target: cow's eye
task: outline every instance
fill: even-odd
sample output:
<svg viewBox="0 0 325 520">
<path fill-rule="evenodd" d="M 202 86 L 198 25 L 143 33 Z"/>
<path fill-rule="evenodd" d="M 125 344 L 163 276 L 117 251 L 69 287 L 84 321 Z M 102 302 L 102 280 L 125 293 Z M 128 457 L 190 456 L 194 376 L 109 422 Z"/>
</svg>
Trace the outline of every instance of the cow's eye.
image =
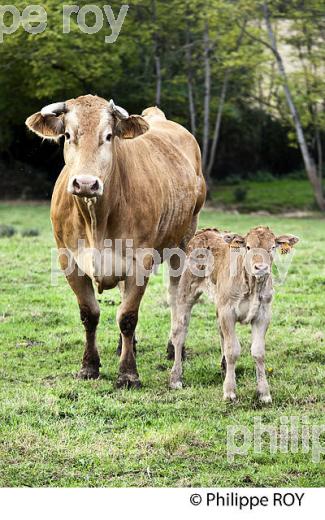
<svg viewBox="0 0 325 520">
<path fill-rule="evenodd" d="M 251 247 L 247 245 L 246 248 L 248 251 L 252 248 Z"/>
<path fill-rule="evenodd" d="M 112 135 L 110 132 L 108 135 L 107 133 L 106 140 L 107 141 L 109 141 L 107 142 L 111 141 Z"/>
<path fill-rule="evenodd" d="M 65 132 L 65 136 L 66 140 L 69 140 L 70 138 L 71 137 L 69 132 Z"/>
</svg>

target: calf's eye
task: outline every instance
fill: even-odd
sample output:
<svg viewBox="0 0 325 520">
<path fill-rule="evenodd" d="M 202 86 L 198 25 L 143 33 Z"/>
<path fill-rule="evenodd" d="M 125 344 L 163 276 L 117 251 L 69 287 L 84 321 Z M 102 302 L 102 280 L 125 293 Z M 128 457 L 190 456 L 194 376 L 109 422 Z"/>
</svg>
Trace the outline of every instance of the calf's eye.
<svg viewBox="0 0 325 520">
<path fill-rule="evenodd" d="M 111 141 L 112 135 L 110 132 L 108 135 L 107 133 L 106 140 L 107 141 Z"/>
<path fill-rule="evenodd" d="M 65 132 L 65 136 L 66 140 L 69 140 L 70 138 L 71 137 L 69 132 Z"/>
<path fill-rule="evenodd" d="M 246 248 L 248 251 L 251 249 L 250 246 L 247 245 Z"/>
</svg>

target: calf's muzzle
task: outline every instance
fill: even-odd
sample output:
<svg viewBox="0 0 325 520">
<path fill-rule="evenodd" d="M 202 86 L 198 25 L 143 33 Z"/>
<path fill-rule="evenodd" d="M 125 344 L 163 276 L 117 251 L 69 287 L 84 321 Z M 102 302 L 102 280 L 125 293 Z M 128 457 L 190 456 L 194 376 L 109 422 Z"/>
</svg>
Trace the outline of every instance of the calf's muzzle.
<svg viewBox="0 0 325 520">
<path fill-rule="evenodd" d="M 270 274 L 270 266 L 266 263 L 255 263 L 253 266 L 253 274 L 256 276 L 263 276 L 269 274 Z"/>
</svg>

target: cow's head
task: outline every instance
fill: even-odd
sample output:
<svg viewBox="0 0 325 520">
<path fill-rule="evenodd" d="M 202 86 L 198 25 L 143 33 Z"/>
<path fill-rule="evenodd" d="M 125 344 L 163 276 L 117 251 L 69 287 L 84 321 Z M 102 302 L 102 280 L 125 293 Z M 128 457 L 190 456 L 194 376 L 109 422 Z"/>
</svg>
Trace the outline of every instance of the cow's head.
<svg viewBox="0 0 325 520">
<path fill-rule="evenodd" d="M 258 279 L 264 279 L 271 274 L 271 269 L 274 256 L 277 248 L 280 248 L 282 254 L 286 254 L 290 252 L 292 247 L 299 241 L 299 238 L 293 235 L 283 235 L 276 237 L 274 233 L 268 227 L 260 226 L 252 229 L 244 236 L 236 234 L 226 233 L 223 237 L 226 242 L 230 244 L 230 247 L 241 252 L 244 256 L 244 260 L 243 264 L 248 274 Z"/>
<path fill-rule="evenodd" d="M 130 117 L 126 110 L 116 105 L 113 100 L 109 102 L 97 96 L 87 95 L 64 102 L 54 103 L 45 107 L 39 112 L 29 117 L 26 121 L 27 127 L 43 138 L 56 140 L 61 136 L 65 135 L 64 152 L 64 157 L 69 173 L 69 179 L 67 187 L 68 192 L 79 197 L 100 197 L 103 193 L 104 185 L 112 164 L 114 138 L 128 139 L 136 137 L 146 132 L 149 127 L 147 122 L 140 116 L 134 115 Z"/>
</svg>

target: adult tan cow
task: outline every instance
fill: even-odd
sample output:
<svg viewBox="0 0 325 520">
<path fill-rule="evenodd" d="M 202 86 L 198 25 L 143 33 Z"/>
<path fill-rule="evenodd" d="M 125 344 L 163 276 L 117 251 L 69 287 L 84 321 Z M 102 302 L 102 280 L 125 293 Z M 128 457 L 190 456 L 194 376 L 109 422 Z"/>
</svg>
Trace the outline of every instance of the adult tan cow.
<svg viewBox="0 0 325 520">
<path fill-rule="evenodd" d="M 69 255 L 73 257 L 76 266 L 65 275 L 77 298 L 86 334 L 86 345 L 79 377 L 86 379 L 99 377 L 100 359 L 96 344 L 96 331 L 100 313 L 92 282 L 97 284 L 99 292 L 122 284 L 122 302 L 117 314 L 117 322 L 121 332 L 122 342 L 118 386 L 140 386 L 133 345 L 139 306 L 147 284 L 148 275 L 140 285 L 136 277 L 137 259 L 134 250 L 153 249 L 161 255 L 165 248 L 184 248 L 196 229 L 198 213 L 204 203 L 206 190 L 201 168 L 200 150 L 195 139 L 185 128 L 174 122 L 168 121 L 158 108 L 145 109 L 143 116 L 129 115 L 124 109 L 99 97 L 88 95 L 47 106 L 27 119 L 26 124 L 34 132 L 44 138 L 55 139 L 65 135 L 64 153 L 65 165 L 55 185 L 51 207 L 51 216 L 57 247 L 69 252 L 60 256 L 61 267 L 66 271 L 70 265 Z M 169 290 L 172 321 L 175 317 L 176 293 L 180 276 L 170 276 Z M 110 247 L 113 255 L 109 256 L 109 269 L 103 269 L 103 254 L 98 261 L 97 251 L 102 252 Z M 144 260 L 144 267 L 152 267 L 152 257 L 148 254 Z M 171 267 L 177 268 L 178 257 L 174 255 L 171 259 Z M 90 248 L 96 249 L 96 254 L 88 254 Z M 132 241 L 131 266 L 130 261 L 130 241 Z M 77 264 L 83 257 L 82 266 Z"/>
</svg>

